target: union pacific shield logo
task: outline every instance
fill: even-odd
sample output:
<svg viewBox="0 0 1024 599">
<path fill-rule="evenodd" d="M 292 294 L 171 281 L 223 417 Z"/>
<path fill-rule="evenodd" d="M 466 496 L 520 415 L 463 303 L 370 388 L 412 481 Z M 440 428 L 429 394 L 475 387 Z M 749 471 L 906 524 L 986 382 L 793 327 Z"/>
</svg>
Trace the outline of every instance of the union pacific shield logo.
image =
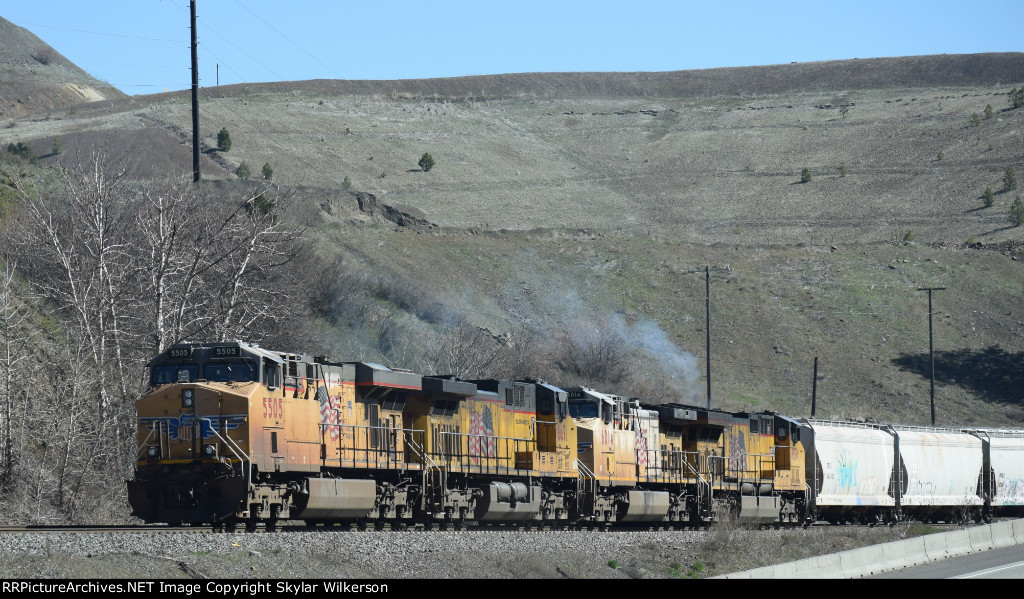
<svg viewBox="0 0 1024 599">
<path fill-rule="evenodd" d="M 167 432 L 171 440 L 193 441 L 197 415 L 189 413 L 183 413 L 176 417 L 139 417 L 140 424 L 150 431 L 158 431 L 162 430 Z M 201 420 L 202 439 L 205 440 L 213 437 L 218 433 L 238 428 L 245 420 L 246 414 L 235 414 L 220 416 L 198 416 Z"/>
</svg>

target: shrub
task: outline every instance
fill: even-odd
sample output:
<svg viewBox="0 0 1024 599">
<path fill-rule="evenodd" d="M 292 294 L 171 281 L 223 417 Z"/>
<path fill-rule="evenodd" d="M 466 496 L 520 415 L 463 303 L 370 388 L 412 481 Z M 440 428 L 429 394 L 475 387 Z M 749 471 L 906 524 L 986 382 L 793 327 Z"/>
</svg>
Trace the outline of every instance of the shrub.
<svg viewBox="0 0 1024 599">
<path fill-rule="evenodd" d="M 254 210 L 264 216 L 269 214 L 275 209 L 275 202 L 266 198 L 263 194 L 259 194 L 249 203 L 247 207 L 250 212 Z"/>
<path fill-rule="evenodd" d="M 58 136 L 54 138 L 52 145 L 52 154 L 58 155 L 62 154 L 63 150 L 62 142 L 61 138 Z"/>
<path fill-rule="evenodd" d="M 32 57 L 40 63 L 44 65 L 49 65 L 53 62 L 56 61 L 59 55 L 53 48 L 47 45 L 41 45 L 36 48 L 32 54 Z"/>
<path fill-rule="evenodd" d="M 263 165 L 262 170 L 262 174 L 264 179 L 268 181 L 272 179 L 273 174 L 273 170 L 269 162 Z"/>
<path fill-rule="evenodd" d="M 34 165 L 38 163 L 38 158 L 32 149 L 26 144 L 22 142 L 9 143 L 7 147 L 7 152 L 24 160 Z"/>
<path fill-rule="evenodd" d="M 218 149 L 224 152 L 229 152 L 232 146 L 231 136 L 226 128 L 222 128 L 218 134 L 217 139 Z"/>
<path fill-rule="evenodd" d="M 1024 107 L 1024 87 L 1019 89 L 1015 88 L 1009 93 L 1009 101 L 1011 108 L 1015 109 L 1019 108 Z"/>
<path fill-rule="evenodd" d="M 842 177 L 846 177 L 847 173 L 847 167 L 844 165 L 840 165 L 839 170 L 841 178 Z"/>
<path fill-rule="evenodd" d="M 939 151 L 937 156 L 937 160 L 942 161 L 944 158 L 944 153 L 941 151 Z"/>
<path fill-rule="evenodd" d="M 914 236 L 910 230 L 906 231 L 903 237 L 903 241 L 906 242 L 910 242 L 914 241 Z"/>
<path fill-rule="evenodd" d="M 992 104 L 987 104 L 985 108 L 984 115 L 986 119 L 991 119 L 994 115 L 994 111 L 991 105 Z"/>
<path fill-rule="evenodd" d="M 971 117 L 969 122 L 970 126 L 974 127 L 978 127 L 980 124 L 980 119 L 977 113 L 971 115 Z"/>
<path fill-rule="evenodd" d="M 992 206 L 994 202 L 994 195 L 993 190 L 989 187 L 987 187 L 984 192 L 983 195 L 984 206 L 987 208 Z"/>
<path fill-rule="evenodd" d="M 240 163 L 235 172 L 236 176 L 242 179 L 246 180 L 250 178 L 251 174 L 250 170 L 246 162 L 244 161 Z"/>
<path fill-rule="evenodd" d="M 801 172 L 801 183 L 809 183 L 812 179 L 812 175 L 808 168 L 804 168 Z"/>
<path fill-rule="evenodd" d="M 1017 196 L 1012 203 L 1009 214 L 1009 221 L 1014 227 L 1018 227 L 1024 224 L 1024 204 L 1022 204 L 1021 197 Z"/>
<path fill-rule="evenodd" d="M 352 186 L 351 180 L 350 180 L 349 176 L 346 175 L 343 180 L 342 183 L 342 188 L 346 191 L 350 190 Z"/>
<path fill-rule="evenodd" d="M 435 161 L 429 153 L 424 153 L 418 162 L 418 166 L 425 172 L 429 171 L 435 166 Z"/>
<path fill-rule="evenodd" d="M 1015 176 L 1015 172 L 1012 166 L 1007 166 L 1004 175 L 1003 179 L 1004 185 L 1004 191 L 1010 191 L 1018 188 L 1017 180 Z"/>
</svg>

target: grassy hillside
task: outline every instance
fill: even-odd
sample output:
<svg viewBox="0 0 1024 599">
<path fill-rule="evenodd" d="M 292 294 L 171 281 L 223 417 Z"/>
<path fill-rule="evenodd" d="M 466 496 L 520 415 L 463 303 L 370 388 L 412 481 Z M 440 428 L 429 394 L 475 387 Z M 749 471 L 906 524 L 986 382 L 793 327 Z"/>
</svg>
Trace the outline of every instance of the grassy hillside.
<svg viewBox="0 0 1024 599">
<path fill-rule="evenodd" d="M 561 331 L 615 330 L 621 343 L 647 350 L 644 379 L 657 379 L 655 401 L 704 402 L 704 275 L 704 265 L 726 268 L 711 275 L 712 390 L 714 406 L 809 415 L 813 359 L 819 357 L 818 415 L 928 423 L 928 296 L 917 287 L 946 286 L 934 295 L 938 423 L 1019 426 L 1024 422 L 1022 229 L 1008 225 L 1008 207 L 1020 190 L 1001 192 L 1007 166 L 1024 176 L 1024 109 L 1010 110 L 1009 91 L 1024 84 L 1024 54 L 884 59 L 670 73 L 594 74 L 531 74 L 406 82 L 294 82 L 205 89 L 201 103 L 205 179 L 226 181 L 243 161 L 255 175 L 269 162 L 276 183 L 296 190 L 289 214 L 329 265 L 309 285 L 321 312 L 323 338 L 295 338 L 295 348 L 419 368 L 417 351 L 455 318 L 487 333 L 495 344 L 528 328 L 533 357 L 554 356 Z M 0 143 L 28 142 L 47 163 L 72 161 L 95 146 L 134 157 L 138 179 L 190 171 L 190 106 L 186 94 L 143 96 L 36 113 L 0 130 Z M 227 154 L 213 149 L 222 126 L 231 133 L 233 147 Z M 386 327 L 411 339 L 406 346 L 382 341 Z M 534 365 L 542 376 L 566 374 L 550 361 Z M 425 173 L 416 164 L 425 151 L 438 163 Z M 62 137 L 65 153 L 48 157 L 53 137 Z M 990 208 L 982 203 L 986 186 L 997 192 Z"/>
<path fill-rule="evenodd" d="M 78 103 L 124 98 L 125 94 L 112 86 L 90 76 L 29 31 L 0 18 L 0 119 L 16 119 L 30 113 L 61 108 Z"/>
</svg>

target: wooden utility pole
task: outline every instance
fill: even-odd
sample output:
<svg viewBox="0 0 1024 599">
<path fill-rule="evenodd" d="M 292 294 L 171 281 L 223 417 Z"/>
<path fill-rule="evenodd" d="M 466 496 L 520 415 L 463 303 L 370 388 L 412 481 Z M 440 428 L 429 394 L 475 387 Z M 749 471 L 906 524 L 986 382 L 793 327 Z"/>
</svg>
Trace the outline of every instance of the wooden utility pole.
<svg viewBox="0 0 1024 599">
<path fill-rule="evenodd" d="M 193 149 L 193 182 L 199 182 L 201 177 L 200 162 L 200 142 L 198 88 L 199 77 L 198 72 L 198 59 L 196 17 L 196 0 L 190 0 L 191 32 L 192 103 Z"/>
<path fill-rule="evenodd" d="M 930 381 L 931 423 L 934 427 L 936 423 L 935 396 L 935 370 L 933 346 L 933 330 L 932 317 L 933 313 L 932 306 L 932 291 L 945 290 L 945 287 L 923 287 L 916 290 L 928 292 L 929 339 L 930 370 L 931 372 Z"/>
<path fill-rule="evenodd" d="M 706 406 L 709 410 L 711 406 L 711 373 L 710 350 L 710 271 L 728 271 L 729 267 L 714 267 L 707 266 L 702 270 L 695 270 L 687 271 L 687 275 L 700 272 L 705 272 L 706 292 L 706 369 L 707 393 Z"/>
<path fill-rule="evenodd" d="M 813 368 L 812 391 L 812 398 L 811 415 L 812 419 L 815 415 L 816 409 L 816 393 L 817 383 L 818 361 L 818 357 L 815 355 Z"/>
</svg>

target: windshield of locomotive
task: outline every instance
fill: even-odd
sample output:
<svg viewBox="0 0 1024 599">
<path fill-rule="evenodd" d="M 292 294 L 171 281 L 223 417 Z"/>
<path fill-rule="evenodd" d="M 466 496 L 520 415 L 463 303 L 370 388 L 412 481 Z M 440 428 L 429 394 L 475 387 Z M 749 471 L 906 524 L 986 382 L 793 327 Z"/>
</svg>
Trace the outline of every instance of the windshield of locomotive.
<svg viewBox="0 0 1024 599">
<path fill-rule="evenodd" d="M 221 382 L 246 382 L 258 380 L 258 376 L 256 366 L 251 360 L 240 361 L 208 363 L 203 368 L 204 378 L 210 381 Z"/>
<path fill-rule="evenodd" d="M 595 418 L 599 416 L 597 403 L 593 402 L 576 402 L 570 401 L 569 406 L 569 411 L 571 416 L 576 419 L 583 418 Z"/>
<path fill-rule="evenodd" d="M 195 364 L 166 365 L 157 365 L 153 367 L 151 375 L 151 385 L 155 386 L 163 384 L 185 382 L 193 382 L 198 376 L 199 367 Z"/>
</svg>

